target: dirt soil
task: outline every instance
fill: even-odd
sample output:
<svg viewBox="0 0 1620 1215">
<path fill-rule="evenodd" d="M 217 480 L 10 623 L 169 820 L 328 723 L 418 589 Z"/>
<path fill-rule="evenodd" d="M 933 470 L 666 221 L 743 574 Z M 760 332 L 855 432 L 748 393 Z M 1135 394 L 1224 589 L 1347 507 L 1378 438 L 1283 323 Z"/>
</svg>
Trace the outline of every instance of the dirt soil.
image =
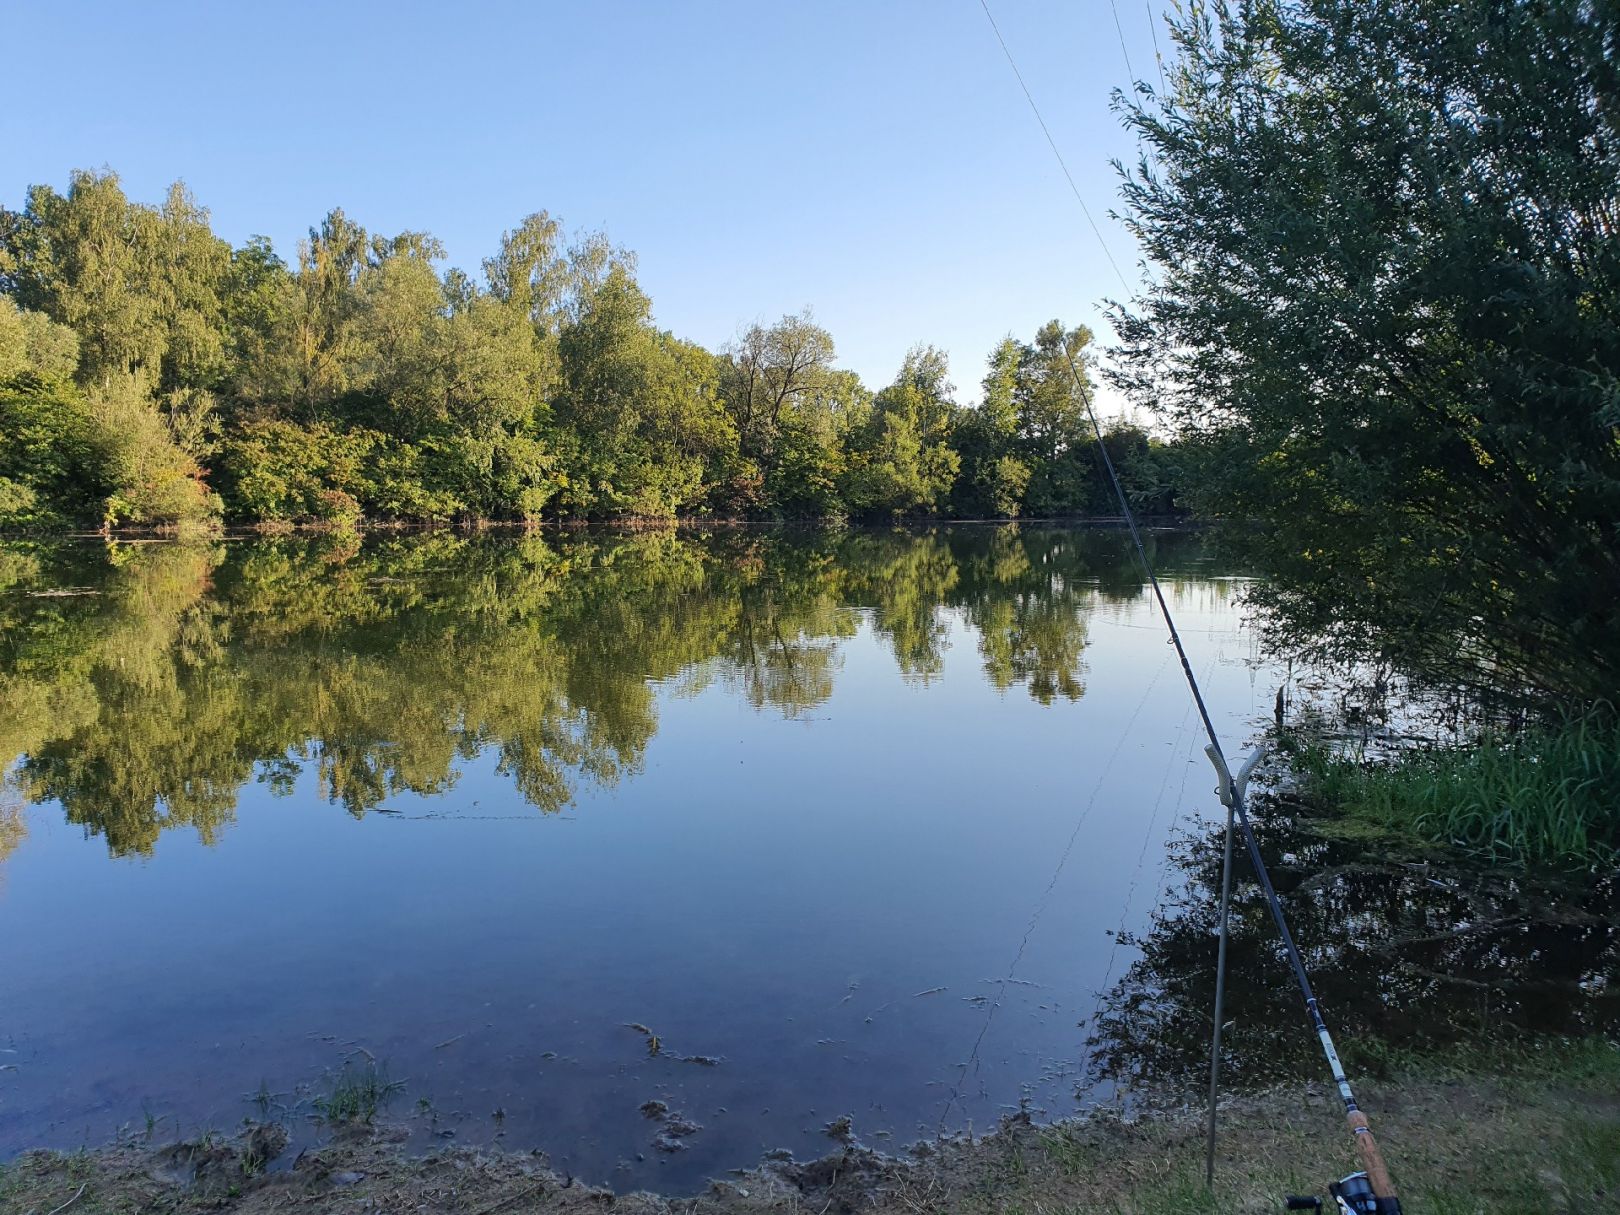
<svg viewBox="0 0 1620 1215">
<path fill-rule="evenodd" d="M 904 1157 L 886 1156 L 854 1143 L 813 1162 L 770 1159 L 712 1182 L 705 1194 L 687 1197 L 613 1193 L 557 1174 L 542 1155 L 457 1148 L 414 1157 L 401 1151 L 402 1131 L 387 1127 L 344 1127 L 327 1144 L 287 1160 L 285 1129 L 269 1123 L 250 1127 L 237 1136 L 163 1145 L 128 1140 L 91 1153 L 30 1153 L 0 1168 L 0 1210 L 9 1215 L 120 1215 L 133 1212 L 346 1215 L 379 1212 L 487 1215 L 610 1209 L 632 1215 L 775 1212 L 832 1215 L 855 1212 L 1038 1215 L 1093 1211 L 1143 1212 L 1281 1211 L 1285 1193 L 1324 1193 L 1326 1183 L 1356 1167 L 1337 1098 L 1320 1086 L 1295 1084 L 1225 1103 L 1215 1192 L 1202 1189 L 1203 1135 L 1200 1110 L 1170 1105 L 1131 1117 L 1107 1112 L 1047 1127 L 1014 1117 L 992 1134 L 917 1144 Z M 1497 1076 L 1431 1072 L 1367 1086 L 1363 1098 L 1411 1212 L 1620 1212 L 1620 1049 L 1601 1043 L 1574 1057 L 1562 1056 Z"/>
</svg>

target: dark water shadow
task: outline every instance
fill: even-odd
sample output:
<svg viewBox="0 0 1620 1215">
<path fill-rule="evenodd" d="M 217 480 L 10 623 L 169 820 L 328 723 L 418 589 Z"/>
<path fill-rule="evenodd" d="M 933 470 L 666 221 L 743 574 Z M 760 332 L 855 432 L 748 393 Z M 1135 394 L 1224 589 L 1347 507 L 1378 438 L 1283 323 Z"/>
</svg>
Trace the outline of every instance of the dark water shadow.
<svg viewBox="0 0 1620 1215">
<path fill-rule="evenodd" d="M 1620 902 L 1615 875 L 1537 876 L 1460 861 L 1414 858 L 1274 794 L 1258 798 L 1251 813 L 1258 841 L 1303 954 L 1321 1007 L 1349 1069 L 1367 1073 L 1439 1048 L 1505 1040 L 1615 1033 L 1620 1027 Z M 1090 1045 L 1097 1079 L 1126 1087 L 1152 1083 L 1194 1092 L 1206 1078 L 1214 991 L 1222 843 L 1219 829 L 1183 836 L 1174 845 L 1167 863 L 1171 889 L 1146 931 L 1125 939 L 1141 953 L 1121 980 L 1103 995 Z M 1240 844 L 1234 880 L 1223 1067 L 1228 1087 L 1255 1086 L 1287 1077 L 1325 1075 L 1325 1069 L 1267 905 Z"/>
</svg>

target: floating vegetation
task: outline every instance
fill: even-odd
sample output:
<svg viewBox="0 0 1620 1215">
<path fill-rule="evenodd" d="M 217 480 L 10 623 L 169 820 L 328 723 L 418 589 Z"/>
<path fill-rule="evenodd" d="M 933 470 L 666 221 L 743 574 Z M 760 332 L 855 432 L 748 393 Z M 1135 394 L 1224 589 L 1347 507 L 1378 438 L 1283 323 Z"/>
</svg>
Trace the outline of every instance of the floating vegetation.
<svg viewBox="0 0 1620 1215">
<path fill-rule="evenodd" d="M 260 1121 L 266 1121 L 270 1119 L 272 1112 L 278 1105 L 275 1099 L 275 1095 L 270 1091 L 267 1079 L 261 1079 L 260 1084 L 255 1092 L 248 1095 L 247 1100 L 253 1107 L 258 1115 Z"/>
</svg>

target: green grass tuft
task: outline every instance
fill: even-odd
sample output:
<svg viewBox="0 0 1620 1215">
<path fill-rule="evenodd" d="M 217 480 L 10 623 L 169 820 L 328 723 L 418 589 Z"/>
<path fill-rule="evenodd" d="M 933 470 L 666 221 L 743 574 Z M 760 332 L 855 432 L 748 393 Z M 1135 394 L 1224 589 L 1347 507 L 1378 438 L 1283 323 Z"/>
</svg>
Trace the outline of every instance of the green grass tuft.
<svg viewBox="0 0 1620 1215">
<path fill-rule="evenodd" d="M 388 1080 L 386 1065 L 368 1061 L 359 1065 L 349 1063 L 331 1076 L 331 1090 L 313 1100 L 314 1107 L 323 1120 L 331 1124 L 372 1123 L 382 1107 L 392 1096 L 403 1088 L 403 1082 Z"/>
</svg>

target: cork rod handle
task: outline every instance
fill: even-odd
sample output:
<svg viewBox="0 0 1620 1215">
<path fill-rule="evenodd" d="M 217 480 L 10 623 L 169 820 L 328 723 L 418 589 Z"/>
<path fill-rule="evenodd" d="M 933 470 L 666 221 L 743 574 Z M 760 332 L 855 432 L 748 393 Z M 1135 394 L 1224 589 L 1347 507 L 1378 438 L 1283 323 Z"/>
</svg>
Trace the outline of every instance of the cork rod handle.
<svg viewBox="0 0 1620 1215">
<path fill-rule="evenodd" d="M 1396 1193 L 1380 1150 L 1371 1131 L 1365 1114 L 1358 1110 L 1348 1114 L 1347 1118 L 1354 1135 L 1364 1171 L 1375 1195 L 1380 1198 L 1395 1198 Z"/>
</svg>

